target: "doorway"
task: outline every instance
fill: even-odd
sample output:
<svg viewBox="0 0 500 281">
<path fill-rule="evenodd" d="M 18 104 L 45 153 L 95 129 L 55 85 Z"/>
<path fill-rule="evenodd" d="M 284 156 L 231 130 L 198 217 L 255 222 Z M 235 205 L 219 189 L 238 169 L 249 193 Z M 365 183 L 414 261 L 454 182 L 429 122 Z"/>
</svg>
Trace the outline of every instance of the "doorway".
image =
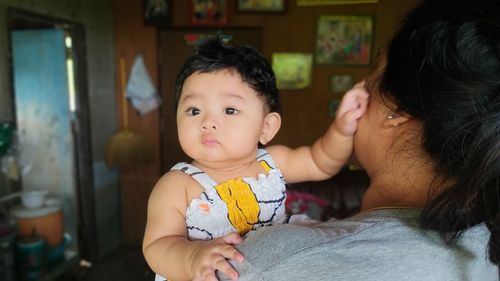
<svg viewBox="0 0 500 281">
<path fill-rule="evenodd" d="M 97 257 L 97 250 L 94 213 L 94 194 L 91 155 L 89 105 L 86 80 L 85 47 L 84 28 L 80 24 L 11 8 L 7 16 L 10 47 L 12 98 L 20 150 L 19 163 L 25 171 L 21 176 L 21 189 L 47 189 L 51 197 L 61 200 L 64 219 L 64 230 L 73 237 L 69 248 L 81 256 L 92 260 Z"/>
</svg>

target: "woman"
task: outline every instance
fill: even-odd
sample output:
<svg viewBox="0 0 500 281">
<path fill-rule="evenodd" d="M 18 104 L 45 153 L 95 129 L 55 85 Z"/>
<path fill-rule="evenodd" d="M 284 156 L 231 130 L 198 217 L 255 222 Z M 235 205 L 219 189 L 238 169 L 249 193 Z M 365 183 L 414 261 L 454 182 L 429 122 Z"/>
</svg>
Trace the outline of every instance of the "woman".
<svg viewBox="0 0 500 281">
<path fill-rule="evenodd" d="M 430 0 L 424 1 L 407 16 L 400 29 L 380 57 L 377 69 L 366 81 L 366 89 L 371 95 L 367 113 L 361 118 L 355 138 L 355 154 L 371 178 L 371 183 L 363 199 L 361 212 L 356 216 L 341 221 L 333 220 L 312 228 L 289 225 L 270 227 L 251 233 L 238 248 L 246 258 L 243 263 L 233 263 L 240 276 L 239 280 L 481 280 L 499 280 L 497 264 L 500 259 L 500 156 L 500 6 L 498 0 Z"/>
</svg>

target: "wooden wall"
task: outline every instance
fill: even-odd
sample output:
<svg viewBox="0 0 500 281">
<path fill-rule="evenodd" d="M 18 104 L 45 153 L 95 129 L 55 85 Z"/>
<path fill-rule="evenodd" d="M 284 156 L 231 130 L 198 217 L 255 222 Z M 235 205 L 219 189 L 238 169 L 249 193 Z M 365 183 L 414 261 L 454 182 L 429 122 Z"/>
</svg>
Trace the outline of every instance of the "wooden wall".
<svg viewBox="0 0 500 281">
<path fill-rule="evenodd" d="M 157 32 L 154 27 L 144 26 L 142 15 L 142 0 L 123 1 L 113 0 L 115 48 L 116 86 L 116 102 L 119 109 L 117 116 L 119 123 L 118 128 L 122 128 L 123 121 L 121 103 L 122 91 L 119 74 L 119 57 L 124 57 L 126 64 L 126 72 L 129 73 L 136 54 L 143 53 L 145 64 L 154 83 L 159 85 L 157 62 Z M 147 201 L 152 188 L 160 176 L 160 157 L 156 157 L 150 165 L 120 172 L 120 183 L 122 215 L 123 242 L 127 245 L 140 245 L 144 231 L 146 216 Z M 128 120 L 130 128 L 146 136 L 150 143 L 155 155 L 159 155 L 160 148 L 159 117 L 158 110 L 142 116 L 138 116 L 129 104 L 128 109 Z"/>
<path fill-rule="evenodd" d="M 235 1 L 229 1 L 229 27 L 243 27 L 254 26 L 262 28 L 262 52 L 270 61 L 272 52 L 301 52 L 314 53 L 317 20 L 320 15 L 367 15 L 375 17 L 374 45 L 372 51 L 372 61 L 374 61 L 376 52 L 387 42 L 396 27 L 402 12 L 413 6 L 419 0 L 381 0 L 375 4 L 336 5 L 322 6 L 298 7 L 295 0 L 288 0 L 286 13 L 244 13 L 236 11 Z M 311 86 L 305 90 L 281 91 L 282 104 L 284 113 L 282 128 L 275 141 L 294 147 L 311 143 L 322 134 L 332 120 L 328 113 L 328 101 L 341 96 L 332 94 L 329 89 L 330 77 L 335 74 L 351 74 L 356 82 L 361 79 L 370 72 L 372 66 L 336 66 L 314 65 Z M 149 71 L 158 86 L 160 79 L 156 62 L 157 50 L 156 28 L 149 26 L 144 26 L 142 16 L 142 0 L 119 1 L 114 0 L 115 32 L 115 48 L 116 62 L 121 54 L 125 56 L 129 70 L 134 57 L 137 52 L 143 53 Z M 136 245 L 141 243 L 145 223 L 147 200 L 149 193 L 160 174 L 160 159 L 156 159 L 151 165 L 121 174 L 121 182 L 124 243 Z M 133 111 L 129 110 L 130 127 L 144 134 L 150 139 L 156 155 L 160 155 L 159 129 L 160 119 L 158 110 L 143 117 L 136 116 Z M 189 27 L 188 12 L 188 1 L 173 1 L 172 27 Z M 117 76 L 117 89 L 120 89 Z"/>
<path fill-rule="evenodd" d="M 285 13 L 249 13 L 237 12 L 235 1 L 229 1 L 229 26 L 236 27 L 256 26 L 262 28 L 262 52 L 271 62 L 272 52 L 297 52 L 314 53 L 315 48 L 316 28 L 319 15 L 366 15 L 374 17 L 375 29 L 372 62 L 376 57 L 376 53 L 389 39 L 399 20 L 401 12 L 412 6 L 417 0 L 381 0 L 375 4 L 334 5 L 320 6 L 297 6 L 295 0 L 287 0 L 287 8 Z M 330 77 L 334 74 L 351 74 L 356 82 L 360 80 L 370 72 L 371 66 L 355 67 L 314 65 L 312 75 L 312 83 L 310 87 L 304 90 L 280 91 L 283 108 L 283 125 L 275 141 L 294 147 L 311 143 L 324 132 L 332 120 L 328 113 L 328 103 L 330 99 L 341 97 L 330 92 Z M 174 26 L 189 26 L 188 9 L 188 1 L 174 1 Z"/>
</svg>

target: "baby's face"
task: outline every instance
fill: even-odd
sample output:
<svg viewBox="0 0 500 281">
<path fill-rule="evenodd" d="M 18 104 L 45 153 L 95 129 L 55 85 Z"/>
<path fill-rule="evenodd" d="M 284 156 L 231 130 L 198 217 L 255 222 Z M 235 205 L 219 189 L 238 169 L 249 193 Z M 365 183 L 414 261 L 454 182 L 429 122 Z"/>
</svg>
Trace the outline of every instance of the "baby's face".
<svg viewBox="0 0 500 281">
<path fill-rule="evenodd" d="M 258 143 L 262 135 L 265 115 L 265 106 L 262 98 L 250 87 L 243 81 L 237 73 L 223 70 L 209 73 L 194 73 L 185 80 L 177 109 L 177 121 L 179 141 L 185 153 L 200 164 L 223 168 L 240 164 L 255 158 Z"/>
</svg>

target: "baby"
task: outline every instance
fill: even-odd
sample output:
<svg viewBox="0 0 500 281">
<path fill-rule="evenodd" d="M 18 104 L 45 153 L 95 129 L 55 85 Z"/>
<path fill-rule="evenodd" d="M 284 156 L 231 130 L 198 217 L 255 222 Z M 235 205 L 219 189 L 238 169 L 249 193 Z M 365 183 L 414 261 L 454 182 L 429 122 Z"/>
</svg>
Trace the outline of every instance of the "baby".
<svg viewBox="0 0 500 281">
<path fill-rule="evenodd" d="M 336 174 L 350 157 L 353 147 L 353 136 L 357 127 L 357 121 L 365 112 L 368 100 L 366 92 L 357 89 L 361 84 L 345 94 L 339 106 L 335 120 L 324 135 L 311 145 L 293 149 L 280 145 L 264 146 L 271 141 L 278 131 L 281 124 L 279 97 L 274 74 L 270 65 L 260 53 L 251 47 L 237 47 L 228 45 L 218 36 L 207 40 L 199 45 L 197 53 L 187 60 L 177 76 L 176 89 L 178 139 L 184 152 L 194 160 L 190 163 L 179 163 L 159 179 L 149 198 L 147 222 L 143 244 L 143 251 L 148 264 L 157 275 L 156 280 L 165 280 L 161 275 L 173 280 L 217 280 L 215 271 L 219 271 L 234 280 L 239 276 L 227 260 L 243 261 L 243 257 L 233 246 L 243 241 L 241 236 L 252 230 L 265 226 L 286 223 L 288 218 L 285 212 L 285 182 L 313 181 L 326 179 Z"/>
</svg>

